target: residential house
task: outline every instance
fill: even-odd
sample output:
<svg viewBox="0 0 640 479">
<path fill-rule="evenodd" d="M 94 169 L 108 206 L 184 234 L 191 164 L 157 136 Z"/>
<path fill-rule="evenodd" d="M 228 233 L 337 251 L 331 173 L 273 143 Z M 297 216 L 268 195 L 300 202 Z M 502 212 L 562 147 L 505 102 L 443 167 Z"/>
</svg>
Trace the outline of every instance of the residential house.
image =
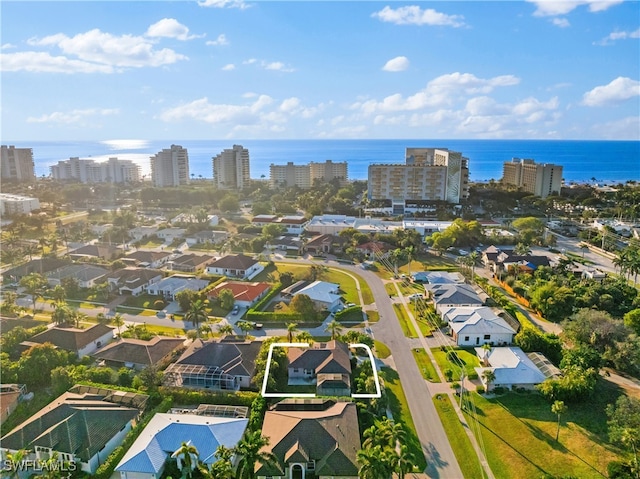
<svg viewBox="0 0 640 479">
<path fill-rule="evenodd" d="M 482 259 L 486 267 L 493 271 L 494 273 L 507 272 L 515 268 L 517 271 L 528 272 L 532 272 L 541 266 L 550 266 L 550 258 L 544 255 L 530 255 L 532 254 L 519 255 L 515 254 L 512 249 L 502 249 L 495 246 L 491 245 L 482 252 Z"/>
<path fill-rule="evenodd" d="M 171 219 L 170 222 L 173 225 L 185 223 L 194 224 L 202 224 L 210 226 L 214 226 L 218 225 L 219 221 L 219 216 L 210 214 L 206 216 L 206 220 L 203 216 L 204 221 L 200 221 L 197 215 L 189 213 L 181 213 Z"/>
<path fill-rule="evenodd" d="M 73 327 L 55 326 L 35 335 L 28 340 L 20 343 L 20 348 L 24 351 L 35 345 L 40 345 L 46 343 L 50 343 L 59 348 L 76 353 L 80 359 L 81 358 L 94 352 L 99 348 L 109 343 L 114 337 L 114 328 L 108 326 L 104 324 L 99 323 L 85 329 Z"/>
<path fill-rule="evenodd" d="M 210 284 L 208 280 L 199 279 L 193 276 L 176 274 L 154 283 L 149 284 L 147 287 L 147 291 L 149 294 L 161 296 L 167 300 L 171 301 L 175 301 L 175 295 L 180 292 L 185 290 L 200 291 Z"/>
<path fill-rule="evenodd" d="M 236 390 L 250 387 L 252 378 L 255 372 L 255 361 L 261 346 L 261 341 L 250 341 L 232 336 L 227 336 L 221 339 L 209 340 L 195 339 L 178 360 L 167 368 L 164 375 L 166 385 L 170 386 L 222 390 Z"/>
<path fill-rule="evenodd" d="M 485 249 L 482 253 L 482 260 L 485 266 L 493 271 L 496 263 L 497 263 L 499 255 L 503 253 L 510 254 L 514 251 L 511 249 L 503 249 L 499 248 L 494 245 L 491 245 Z"/>
<path fill-rule="evenodd" d="M 148 268 L 158 269 L 167 263 L 171 256 L 171 253 L 164 251 L 145 251 L 139 250 L 126 255 L 121 260 L 129 266 L 150 267 Z"/>
<path fill-rule="evenodd" d="M 278 220 L 278 224 L 284 227 L 287 234 L 292 235 L 299 235 L 303 233 L 305 229 L 309 222 L 304 216 L 284 216 Z"/>
<path fill-rule="evenodd" d="M 470 285 L 464 284 L 426 284 L 425 289 L 430 295 L 433 301 L 436 310 L 440 315 L 445 308 L 467 306 L 482 306 L 484 302 L 475 290 Z"/>
<path fill-rule="evenodd" d="M 88 264 L 70 264 L 72 265 L 67 265 L 46 274 L 48 282 L 52 287 L 61 284 L 64 279 L 69 278 L 75 279 L 81 288 L 91 288 L 110 271 L 105 268 Z"/>
<path fill-rule="evenodd" d="M 251 307 L 267 294 L 271 288 L 270 284 L 263 282 L 253 282 L 253 283 L 233 281 L 226 281 L 213 288 L 208 294 L 209 298 L 217 298 L 222 290 L 228 289 L 233 293 L 236 305 L 244 307 Z"/>
<path fill-rule="evenodd" d="M 30 261 L 24 264 L 5 270 L 2 274 L 4 282 L 19 282 L 23 277 L 33 273 L 45 274 L 58 269 L 71 263 L 72 262 L 66 259 L 45 257 L 47 258 L 30 260 Z"/>
<path fill-rule="evenodd" d="M 387 258 L 392 250 L 395 249 L 393 246 L 385 242 L 379 241 L 371 241 L 356 246 L 355 249 L 359 251 L 367 256 L 372 256 L 375 258 Z"/>
<path fill-rule="evenodd" d="M 204 231 L 199 231 L 189 236 L 185 239 L 188 245 L 203 244 L 205 243 L 218 244 L 225 242 L 229 237 L 229 233 L 226 231 L 222 231 L 202 230 Z"/>
<path fill-rule="evenodd" d="M 208 265 L 215 260 L 215 257 L 206 255 L 190 254 L 185 254 L 179 256 L 168 262 L 168 267 L 172 270 L 187 272 L 195 272 L 203 269 Z"/>
<path fill-rule="evenodd" d="M 152 236 L 156 235 L 157 231 L 159 230 L 159 226 L 138 226 L 127 231 L 129 235 L 134 241 L 141 241 Z"/>
<path fill-rule="evenodd" d="M 0 455 L 5 460 L 8 453 L 14 454 L 21 450 L 29 451 L 25 459 L 35 461 L 44 461 L 56 453 L 61 461 L 75 462 L 81 470 L 89 474 L 94 474 L 115 448 L 120 445 L 145 406 L 149 396 L 134 393 L 83 386 L 77 386 L 59 397 L 1 438 Z"/>
<path fill-rule="evenodd" d="M 307 241 L 304 245 L 304 250 L 315 256 L 325 253 L 329 253 L 332 251 L 332 247 L 334 240 L 334 236 L 330 234 L 322 234 L 313 237 Z"/>
<path fill-rule="evenodd" d="M 296 291 L 293 295 L 294 297 L 303 294 L 308 296 L 313 302 L 318 310 L 327 310 L 331 312 L 335 312 L 342 308 L 342 298 L 340 294 L 340 285 L 338 284 L 318 280 L 310 283 Z"/>
<path fill-rule="evenodd" d="M 589 268 L 582 271 L 581 277 L 584 279 L 588 279 L 597 281 L 601 283 L 606 279 L 607 275 L 603 271 L 593 268 Z"/>
<path fill-rule="evenodd" d="M 69 252 L 69 257 L 74 260 L 77 260 L 85 258 L 97 258 L 109 261 L 114 260 L 122 254 L 123 250 L 119 247 L 108 244 L 97 244 L 86 245 Z"/>
<path fill-rule="evenodd" d="M 242 254 L 235 255 L 231 254 L 219 259 L 210 264 L 206 269 L 207 274 L 225 276 L 250 280 L 261 272 L 265 268 L 259 262 L 249 257 Z"/>
<path fill-rule="evenodd" d="M 161 239 L 165 241 L 167 244 L 171 243 L 177 239 L 180 239 L 184 237 L 186 233 L 186 229 L 182 228 L 173 227 L 167 228 L 156 231 L 156 236 Z"/>
<path fill-rule="evenodd" d="M 354 402 L 337 402 L 319 399 L 289 399 L 276 404 L 274 408 L 266 412 L 262 428 L 262 435 L 269 439 L 268 445 L 262 451 L 272 453 L 276 459 L 275 464 L 259 464 L 255 471 L 258 479 L 275 478 L 298 478 L 305 479 L 313 477 L 321 479 L 335 478 L 346 479 L 357 479 L 359 467 L 356 458 L 361 445 L 358 427 L 357 409 Z"/>
<path fill-rule="evenodd" d="M 221 445 L 231 450 L 241 441 L 248 424 L 248 419 L 244 418 L 207 416 L 193 414 L 171 413 L 160 413 L 155 414 L 115 468 L 121 479 L 156 479 L 161 477 L 168 459 L 181 447 L 182 443 L 187 443 L 195 447 L 199 453 L 198 458 L 208 469 L 219 460 L 215 452 Z"/>
<path fill-rule="evenodd" d="M 23 398 L 26 392 L 26 386 L 22 384 L 0 384 L 0 424 L 2 424 L 15 409 Z"/>
<path fill-rule="evenodd" d="M 448 323 L 448 326 L 454 340 L 458 346 L 473 346 L 485 344 L 496 345 L 507 345 L 512 343 L 517 332 L 506 320 L 499 316 L 490 307 L 452 307 L 441 309 L 442 318 Z"/>
<path fill-rule="evenodd" d="M 111 290 L 116 291 L 121 295 L 130 295 L 137 296 L 145 292 L 146 288 L 151 284 L 158 282 L 163 278 L 163 273 L 158 270 L 143 268 L 123 268 L 107 275 L 106 278 Z"/>
<path fill-rule="evenodd" d="M 416 272 L 411 275 L 414 282 L 419 282 L 433 284 L 464 284 L 465 280 L 464 276 L 458 272 L 434 271 L 424 271 L 422 272 Z"/>
<path fill-rule="evenodd" d="M 324 343 L 314 343 L 308 348 L 289 348 L 287 353 L 288 361 L 288 385 L 315 384 L 318 395 L 331 396 L 351 396 L 351 370 L 350 355 L 348 345 L 339 341 L 334 340 Z"/>
<path fill-rule="evenodd" d="M 169 358 L 174 351 L 184 345 L 185 340 L 181 338 L 173 338 L 157 336 L 149 340 L 144 340 L 125 338 L 109 344 L 94 352 L 92 355 L 97 361 L 103 361 L 106 365 L 119 368 L 124 367 L 140 370 L 150 365 L 154 365 L 163 360 Z"/>
<path fill-rule="evenodd" d="M 288 252 L 292 252 L 296 254 L 300 253 L 302 249 L 302 243 L 299 237 L 285 236 L 281 236 L 270 241 L 271 248 L 282 251 Z"/>
<path fill-rule="evenodd" d="M 262 215 L 257 215 L 252 218 L 251 223 L 258 227 L 262 227 L 266 225 L 276 223 L 279 217 L 276 215 L 260 214 Z"/>
<path fill-rule="evenodd" d="M 480 358 L 482 366 L 475 368 L 487 391 L 496 387 L 533 389 L 537 385 L 549 377 L 556 377 L 560 374 L 560 370 L 554 366 L 540 353 L 524 353 L 519 347 L 496 347 L 491 349 L 475 348 L 476 354 Z M 495 378 L 489 385 L 483 375 L 485 370 L 491 370 L 495 374 Z"/>
</svg>

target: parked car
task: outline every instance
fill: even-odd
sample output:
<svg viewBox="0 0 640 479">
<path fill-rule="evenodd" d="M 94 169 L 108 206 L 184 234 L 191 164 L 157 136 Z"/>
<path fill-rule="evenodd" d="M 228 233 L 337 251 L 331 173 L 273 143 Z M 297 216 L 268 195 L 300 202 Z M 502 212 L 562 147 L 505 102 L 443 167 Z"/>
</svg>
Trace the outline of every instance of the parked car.
<svg viewBox="0 0 640 479">
<path fill-rule="evenodd" d="M 232 310 L 232 315 L 237 315 L 239 311 L 239 306 L 237 305 L 235 305 Z"/>
</svg>

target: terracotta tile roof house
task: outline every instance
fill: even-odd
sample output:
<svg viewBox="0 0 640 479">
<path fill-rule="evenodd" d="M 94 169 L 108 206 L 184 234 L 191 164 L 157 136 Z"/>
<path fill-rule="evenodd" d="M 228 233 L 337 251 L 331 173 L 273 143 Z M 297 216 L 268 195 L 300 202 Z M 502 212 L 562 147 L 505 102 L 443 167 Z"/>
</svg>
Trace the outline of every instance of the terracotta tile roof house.
<svg viewBox="0 0 640 479">
<path fill-rule="evenodd" d="M 249 387 L 255 371 L 255 360 L 261 346 L 261 341 L 248 341 L 232 337 L 227 337 L 217 340 L 209 340 L 195 339 L 176 363 L 170 365 L 165 371 L 165 384 L 172 386 L 217 389 L 228 390 L 236 390 L 242 387 Z"/>
<path fill-rule="evenodd" d="M 233 281 L 225 281 L 214 288 L 207 294 L 211 298 L 217 298 L 222 290 L 226 289 L 232 291 L 236 304 L 243 306 L 251 306 L 267 294 L 271 288 L 270 284 L 263 282 L 253 282 L 253 283 Z"/>
<path fill-rule="evenodd" d="M 208 266 L 206 270 L 207 274 L 216 275 L 220 275 L 245 279 L 251 279 L 262 271 L 265 268 L 259 262 L 252 258 L 242 254 L 235 255 L 231 254 L 219 259 Z"/>
<path fill-rule="evenodd" d="M 1 440 L 0 450 L 4 458 L 6 453 L 26 449 L 30 451 L 27 458 L 33 460 L 45 460 L 52 452 L 58 452 L 63 461 L 76 461 L 82 470 L 92 475 L 115 448 L 120 445 L 131 428 L 133 420 L 137 419 L 149 396 L 120 391 L 76 386 L 70 391 L 62 395 L 4 436 Z"/>
<path fill-rule="evenodd" d="M 131 253 L 122 258 L 122 261 L 128 264 L 135 266 L 158 268 L 167 262 L 172 253 L 164 251 L 143 251 L 139 250 Z"/>
<path fill-rule="evenodd" d="M 87 264 L 71 264 L 45 274 L 50 285 L 54 286 L 60 284 L 63 279 L 70 278 L 77 280 L 79 286 L 83 288 L 90 288 L 94 286 L 98 280 L 105 276 L 110 271 L 106 268 Z"/>
<path fill-rule="evenodd" d="M 22 265 L 11 268 L 1 273 L 5 282 L 19 282 L 22 277 L 32 273 L 37 273 L 44 274 L 62 267 L 71 264 L 69 260 L 57 258 L 45 258 L 41 259 L 32 260 Z"/>
<path fill-rule="evenodd" d="M 357 479 L 359 466 L 356 461 L 357 451 L 362 449 L 357 424 L 356 404 L 349 402 L 339 402 L 315 400 L 308 400 L 296 403 L 296 400 L 283 401 L 294 406 L 280 409 L 283 402 L 276 405 L 275 409 L 266 412 L 261 434 L 269 439 L 269 444 L 262 449 L 273 453 L 278 461 L 274 466 L 256 464 L 256 476 L 261 479 L 271 476 L 290 477 L 333 477 Z"/>
<path fill-rule="evenodd" d="M 173 259 L 169 263 L 170 269 L 185 272 L 195 272 L 204 268 L 216 259 L 215 257 L 207 255 L 189 254 L 185 254 Z"/>
<path fill-rule="evenodd" d="M 117 290 L 120 295 L 127 294 L 136 296 L 143 293 L 149 285 L 159 281 L 163 279 L 163 274 L 160 270 L 141 268 L 123 268 L 107 275 L 106 278 L 112 290 Z"/>
<path fill-rule="evenodd" d="M 74 352 L 81 358 L 92 353 L 115 338 L 114 337 L 114 328 L 99 323 L 85 329 L 81 329 L 73 327 L 66 327 L 56 326 L 48 329 L 34 336 L 27 341 L 19 344 L 24 351 L 35 344 L 43 344 L 47 342 L 51 343 L 58 348 Z"/>
<path fill-rule="evenodd" d="M 136 339 L 124 338 L 116 342 L 113 342 L 94 352 L 92 355 L 97 361 L 103 361 L 110 366 L 142 369 L 147 366 L 155 364 L 171 355 L 177 349 L 184 345 L 185 340 L 180 338 L 173 338 L 157 336 L 148 341 Z"/>
<path fill-rule="evenodd" d="M 107 244 L 93 244 L 91 245 L 87 245 L 74 250 L 69 253 L 69 257 L 75 260 L 87 257 L 95 257 L 107 260 L 111 260 L 116 258 L 121 255 L 122 249 L 118 247 Z"/>
<path fill-rule="evenodd" d="M 200 460 L 209 468 L 219 460 L 214 453 L 220 445 L 233 449 L 241 439 L 248 424 L 248 419 L 244 418 L 215 417 L 190 414 L 157 413 L 151 420 L 124 456 L 115 469 L 121 479 L 153 479 L 161 477 L 167 460 L 173 453 L 181 447 L 182 442 L 190 442 L 198 451 Z"/>
<path fill-rule="evenodd" d="M 371 241 L 356 246 L 355 249 L 360 251 L 365 254 L 370 255 L 376 255 L 380 254 L 384 257 L 388 256 L 389 252 L 395 248 L 391 245 L 381 241 Z"/>
<path fill-rule="evenodd" d="M 332 246 L 336 239 L 337 238 L 330 234 L 320 234 L 322 235 L 315 236 L 307 241 L 304 246 L 305 251 L 307 251 L 312 254 L 316 255 L 320 253 L 330 253 L 332 250 Z"/>
<path fill-rule="evenodd" d="M 315 343 L 309 348 L 289 348 L 287 355 L 288 359 L 288 385 L 303 384 L 317 384 L 317 395 L 346 396 L 351 396 L 351 385 L 350 381 L 351 371 L 350 355 L 348 346 L 342 342 L 333 340 L 326 343 Z"/>
</svg>

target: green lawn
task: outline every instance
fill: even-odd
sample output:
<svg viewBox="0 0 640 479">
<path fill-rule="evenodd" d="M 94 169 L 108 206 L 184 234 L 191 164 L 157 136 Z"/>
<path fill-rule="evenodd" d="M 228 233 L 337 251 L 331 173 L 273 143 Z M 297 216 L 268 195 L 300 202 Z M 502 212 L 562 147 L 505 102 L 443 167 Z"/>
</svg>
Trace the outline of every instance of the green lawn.
<svg viewBox="0 0 640 479">
<path fill-rule="evenodd" d="M 570 475 L 582 479 L 605 478 L 607 465 L 611 460 L 619 460 L 619 450 L 608 442 L 605 408 L 608 403 L 613 403 L 620 392 L 612 388 L 603 388 L 601 384 L 592 398 L 580 404 L 569 404 L 567 413 L 562 418 L 559 442 L 555 441 L 557 422 L 549 403 L 538 394 L 511 393 L 491 399 L 472 393 L 476 408 L 486 452 L 491 468 L 497 479 L 525 479 L 541 477 L 546 473 L 557 477 Z"/>
<path fill-rule="evenodd" d="M 389 348 L 383 343 L 379 341 L 375 340 L 374 341 L 374 345 L 376 356 L 381 359 L 383 359 L 388 358 L 391 354 L 391 352 Z"/>
<path fill-rule="evenodd" d="M 431 360 L 427 352 L 423 349 L 413 349 L 412 352 L 415 360 L 424 378 L 429 381 L 438 383 L 441 382 L 439 377 Z"/>
<path fill-rule="evenodd" d="M 403 389 L 396 371 L 390 368 L 383 368 L 381 375 L 384 381 L 390 408 L 393 414 L 393 418 L 395 422 L 402 424 L 407 432 L 406 444 L 410 452 L 415 456 L 416 460 L 414 465 L 421 471 L 425 469 L 427 464 L 420 444 Z"/>
<path fill-rule="evenodd" d="M 408 316 L 406 311 L 402 304 L 393 304 L 394 309 L 404 335 L 410 338 L 416 338 L 417 336 L 414 330 L 412 325 L 410 324 Z"/>
<path fill-rule="evenodd" d="M 142 294 L 138 296 L 128 296 L 126 300 L 123 305 L 134 308 L 144 308 L 158 310 L 162 310 L 167 303 L 158 296 L 146 294 Z M 159 301 L 157 308 L 154 304 L 156 301 Z M 160 301 L 162 304 L 160 307 Z"/>
<path fill-rule="evenodd" d="M 370 323 L 374 323 L 378 322 L 380 318 L 379 313 L 378 311 L 367 311 L 366 313 L 368 318 L 368 322 Z"/>
<path fill-rule="evenodd" d="M 443 352 L 440 348 L 432 348 L 432 352 L 438 365 L 443 372 L 447 369 L 451 369 L 453 372 L 453 381 L 459 381 L 461 373 L 461 369 L 458 363 L 451 362 L 446 356 L 447 351 L 453 350 L 463 363 L 465 369 L 465 373 L 467 377 L 471 374 L 475 376 L 476 374 L 474 368 L 480 366 L 479 360 L 472 349 L 450 348 Z"/>
<path fill-rule="evenodd" d="M 434 404 L 447 435 L 455 456 L 465 479 L 484 479 L 485 475 L 471 442 L 454 409 L 449 396 L 444 394 L 438 394 L 433 399 Z"/>
</svg>

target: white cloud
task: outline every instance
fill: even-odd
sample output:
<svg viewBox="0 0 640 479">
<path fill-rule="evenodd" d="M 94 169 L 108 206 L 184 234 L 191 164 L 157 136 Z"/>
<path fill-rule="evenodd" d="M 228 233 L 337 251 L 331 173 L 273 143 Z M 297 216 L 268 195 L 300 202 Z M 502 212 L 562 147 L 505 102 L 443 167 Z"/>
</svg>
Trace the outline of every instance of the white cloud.
<svg viewBox="0 0 640 479">
<path fill-rule="evenodd" d="M 224 71 L 231 71 L 236 69 L 235 65 L 233 64 L 226 64 L 228 65 L 224 65 L 221 69 Z"/>
<path fill-rule="evenodd" d="M 198 5 L 203 7 L 226 8 L 233 8 L 246 9 L 251 6 L 242 0 L 198 0 Z"/>
<path fill-rule="evenodd" d="M 624 139 L 637 141 L 639 139 L 638 134 L 640 130 L 640 116 L 631 116 L 601 124 L 594 124 L 591 129 L 594 136 L 592 137 L 615 140 L 620 140 Z"/>
<path fill-rule="evenodd" d="M 244 61 L 243 60 L 243 64 L 255 64 L 257 61 L 257 59 L 253 58 L 251 58 Z"/>
<path fill-rule="evenodd" d="M 248 65 L 256 65 L 266 70 L 279 71 L 290 73 L 295 71 L 295 69 L 289 66 L 285 65 L 285 63 L 278 61 L 269 62 L 264 60 L 259 60 L 255 58 L 249 58 L 251 59 L 244 60 L 241 64 Z"/>
<path fill-rule="evenodd" d="M 155 45 L 147 38 L 127 34 L 118 36 L 102 32 L 98 29 L 94 29 L 85 33 L 81 33 L 71 37 L 61 33 L 45 37 L 41 39 L 30 39 L 29 44 L 40 46 L 57 46 L 67 55 L 75 56 L 84 61 L 115 67 L 155 67 L 170 64 L 189 58 L 168 48 L 155 49 Z"/>
<path fill-rule="evenodd" d="M 421 10 L 420 6 L 415 5 L 413 6 L 404 6 L 396 9 L 386 6 L 381 10 L 372 14 L 372 17 L 377 18 L 384 22 L 393 23 L 399 25 L 428 25 L 433 26 L 437 25 L 457 27 L 461 27 L 465 25 L 463 16 L 457 15 L 448 15 L 432 9 Z"/>
<path fill-rule="evenodd" d="M 526 0 L 536 5 L 536 10 L 533 15 L 541 17 L 565 15 L 582 5 L 587 5 L 590 12 L 596 12 L 603 11 L 615 5 L 622 3 L 623 0 Z"/>
<path fill-rule="evenodd" d="M 148 37 L 158 37 L 173 38 L 184 41 L 202 37 L 205 35 L 189 35 L 189 28 L 172 18 L 165 18 L 148 27 L 146 34 Z"/>
<path fill-rule="evenodd" d="M 68 74 L 79 73 L 112 73 L 116 70 L 110 65 L 99 64 L 78 60 L 73 60 L 63 56 L 53 56 L 46 52 L 39 52 L 30 51 L 7 54 L 0 54 L 0 71 L 22 71 L 50 73 L 64 73 Z"/>
<path fill-rule="evenodd" d="M 229 42 L 225 34 L 221 34 L 215 39 L 217 40 L 208 41 L 207 40 L 206 45 L 211 46 L 220 46 L 229 45 Z"/>
<path fill-rule="evenodd" d="M 618 77 L 606 85 L 598 86 L 589 91 L 584 94 L 582 103 L 587 106 L 604 106 L 613 105 L 640 95 L 640 81 L 633 80 L 627 77 Z"/>
<path fill-rule="evenodd" d="M 178 121 L 188 119 L 203 121 L 210 124 L 231 123 L 255 124 L 259 120 L 261 111 L 267 106 L 273 102 L 272 98 L 266 95 L 259 95 L 254 102 L 247 105 L 217 104 L 210 103 L 206 97 L 172 108 L 166 110 L 160 115 L 160 119 L 166 122 Z"/>
<path fill-rule="evenodd" d="M 291 98 L 286 99 L 281 103 L 280 107 L 279 107 L 281 111 L 287 112 L 291 112 L 297 110 L 300 106 L 300 99 L 295 97 L 291 97 Z"/>
<path fill-rule="evenodd" d="M 398 56 L 386 62 L 382 69 L 385 71 L 394 72 L 404 71 L 408 69 L 410 61 L 404 56 Z"/>
<path fill-rule="evenodd" d="M 565 18 L 560 18 L 556 17 L 551 20 L 552 24 L 561 28 L 566 28 L 570 26 L 570 22 Z"/>
<path fill-rule="evenodd" d="M 0 46 L 0 50 L 6 50 L 16 48 L 16 45 L 9 43 L 5 43 Z"/>
<path fill-rule="evenodd" d="M 31 117 L 27 118 L 27 122 L 32 123 L 50 123 L 67 124 L 80 123 L 90 117 L 114 115 L 119 113 L 119 109 L 88 109 L 78 110 L 79 109 L 66 112 L 55 112 L 37 117 Z"/>
<path fill-rule="evenodd" d="M 608 36 L 597 42 L 594 42 L 594 44 L 601 45 L 609 45 L 613 44 L 616 40 L 635 39 L 640 38 L 640 28 L 632 32 L 622 31 L 615 31 L 609 34 Z"/>
</svg>

